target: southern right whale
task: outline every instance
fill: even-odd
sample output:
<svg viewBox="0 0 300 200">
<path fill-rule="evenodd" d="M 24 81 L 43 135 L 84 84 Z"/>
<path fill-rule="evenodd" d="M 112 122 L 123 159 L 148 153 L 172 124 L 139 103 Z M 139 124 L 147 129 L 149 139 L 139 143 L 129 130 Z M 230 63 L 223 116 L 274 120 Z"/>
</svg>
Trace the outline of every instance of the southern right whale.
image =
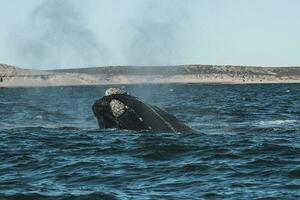
<svg viewBox="0 0 300 200">
<path fill-rule="evenodd" d="M 135 130 L 139 131 L 144 130 L 155 132 L 187 133 L 193 133 L 197 131 L 195 131 L 183 123 L 179 121 L 176 117 L 170 114 L 166 111 L 156 106 L 150 105 L 140 100 L 136 97 L 129 95 L 126 91 L 116 88 L 111 88 L 105 91 L 105 96 L 95 102 L 92 108 L 94 114 L 97 119 L 100 128 L 114 128 L 131 130 Z"/>
</svg>

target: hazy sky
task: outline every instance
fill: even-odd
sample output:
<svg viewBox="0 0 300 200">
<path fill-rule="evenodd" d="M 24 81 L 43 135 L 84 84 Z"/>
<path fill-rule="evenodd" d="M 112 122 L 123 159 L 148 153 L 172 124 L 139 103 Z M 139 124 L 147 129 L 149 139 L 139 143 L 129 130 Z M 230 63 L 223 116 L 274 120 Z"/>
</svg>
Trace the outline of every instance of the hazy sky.
<svg viewBox="0 0 300 200">
<path fill-rule="evenodd" d="M 30 68 L 52 68 L 118 65 L 161 65 L 184 64 L 222 64 L 276 66 L 291 66 L 300 65 L 300 0 L 294 0 L 28 0 L 24 1 L 16 0 L 0 0 L 0 62 Z"/>
</svg>

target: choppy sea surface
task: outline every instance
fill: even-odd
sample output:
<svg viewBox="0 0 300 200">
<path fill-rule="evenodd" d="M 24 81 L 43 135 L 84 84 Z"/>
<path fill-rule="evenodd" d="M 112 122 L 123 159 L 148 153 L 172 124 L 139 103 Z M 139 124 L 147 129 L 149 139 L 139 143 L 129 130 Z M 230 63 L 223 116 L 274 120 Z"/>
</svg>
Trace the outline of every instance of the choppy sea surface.
<svg viewBox="0 0 300 200">
<path fill-rule="evenodd" d="M 154 133 L 99 129 L 90 107 L 95 100 L 101 97 L 109 86 L 77 87 L 59 87 L 16 89 L 0 89 L 0 199 L 144 199 L 294 199 L 300 199 L 300 84 L 268 84 L 264 85 L 136 85 L 124 87 L 127 91 L 145 101 L 164 108 L 185 123 L 202 133 L 196 134 L 188 134 Z"/>
</svg>

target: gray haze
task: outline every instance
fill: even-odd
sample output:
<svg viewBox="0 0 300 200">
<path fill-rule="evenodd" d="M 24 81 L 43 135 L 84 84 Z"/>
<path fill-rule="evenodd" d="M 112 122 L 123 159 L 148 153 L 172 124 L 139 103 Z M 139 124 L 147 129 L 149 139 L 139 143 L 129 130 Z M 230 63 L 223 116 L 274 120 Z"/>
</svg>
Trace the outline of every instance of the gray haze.
<svg viewBox="0 0 300 200">
<path fill-rule="evenodd" d="M 94 27 L 88 27 L 88 22 L 85 23 L 84 18 L 85 10 L 73 1 L 69 0 L 46 0 L 34 8 L 30 13 L 28 17 L 28 21 L 22 29 L 16 33 L 18 39 L 13 42 L 13 54 L 18 62 L 23 66 L 42 69 L 53 68 L 85 67 L 111 65 L 160 65 L 181 64 L 173 58 L 180 56 L 179 50 L 181 29 L 185 19 L 184 12 L 188 13 L 184 6 L 188 5 L 178 0 L 174 0 L 174 6 L 170 7 L 170 2 L 156 1 L 145 1 L 141 3 L 135 2 L 136 10 L 132 19 L 129 15 L 126 25 L 122 25 L 115 30 L 109 30 L 110 26 L 104 33 L 96 33 Z M 94 19 L 101 21 L 106 20 L 110 22 L 110 16 L 105 16 L 97 15 Z M 97 4 L 100 12 L 105 9 L 105 5 Z M 116 38 L 109 38 L 110 43 L 106 40 L 107 35 L 114 34 Z M 118 63 L 118 58 L 122 57 Z M 117 47 L 117 52 L 114 52 Z"/>
<path fill-rule="evenodd" d="M 158 65 L 193 64 L 223 64 L 246 65 L 281 66 L 291 66 L 300 65 L 300 60 L 298 55 L 300 43 L 300 34 L 299 17 L 300 1 L 294 0 L 226 0 L 222 1 L 212 0 L 58 0 L 28 0 L 24 1 L 14 0 L 0 0 L 0 21 L 2 25 L 0 33 L 0 62 L 30 68 L 43 69 L 119 65 Z"/>
<path fill-rule="evenodd" d="M 30 15 L 30 23 L 25 26 L 26 30 L 22 31 L 22 35 L 19 36 L 20 40 L 15 43 L 17 52 L 15 52 L 17 59 L 23 61 L 25 66 L 40 67 L 74 67 L 100 65 L 109 59 L 108 50 L 95 40 L 95 36 L 89 29 L 85 27 L 81 19 L 80 13 L 77 11 L 70 1 L 66 0 L 47 0 L 33 10 Z"/>
<path fill-rule="evenodd" d="M 180 50 L 182 37 L 179 36 L 185 34 L 182 24 L 184 24 L 188 13 L 186 6 L 187 2 L 181 1 L 174 1 L 174 7 L 170 7 L 168 1 L 153 1 L 149 2 L 142 8 L 140 18 L 133 25 L 135 29 L 133 31 L 134 35 L 129 47 L 127 55 L 129 63 L 134 63 L 138 65 L 165 65 L 176 64 L 176 59 L 175 58 L 180 56 Z"/>
</svg>

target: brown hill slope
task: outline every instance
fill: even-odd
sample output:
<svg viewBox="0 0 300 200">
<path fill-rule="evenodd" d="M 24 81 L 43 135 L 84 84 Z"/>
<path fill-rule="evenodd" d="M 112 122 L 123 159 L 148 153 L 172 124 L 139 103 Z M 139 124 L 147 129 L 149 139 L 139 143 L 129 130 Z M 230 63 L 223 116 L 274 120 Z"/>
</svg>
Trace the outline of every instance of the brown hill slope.
<svg viewBox="0 0 300 200">
<path fill-rule="evenodd" d="M 48 86 L 77 85 L 117 84 L 158 83 L 222 83 L 231 84 L 254 83 L 300 83 L 300 67 L 262 67 L 219 65 L 191 65 L 146 67 L 130 66 L 121 66 L 101 67 L 54 70 L 43 71 L 35 70 L 29 70 L 7 65 L 0 65 L 0 87 Z"/>
</svg>

